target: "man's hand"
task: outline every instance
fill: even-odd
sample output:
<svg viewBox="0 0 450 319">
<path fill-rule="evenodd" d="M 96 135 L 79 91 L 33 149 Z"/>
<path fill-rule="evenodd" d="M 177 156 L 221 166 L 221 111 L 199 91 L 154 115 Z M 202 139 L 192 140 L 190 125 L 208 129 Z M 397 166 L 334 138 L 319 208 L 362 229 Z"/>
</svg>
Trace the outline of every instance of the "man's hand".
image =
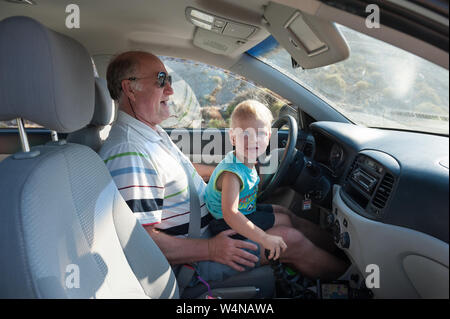
<svg viewBox="0 0 450 319">
<path fill-rule="evenodd" d="M 209 239 L 208 243 L 209 259 L 212 261 L 218 262 L 229 266 L 238 271 L 244 271 L 245 269 L 241 265 L 250 267 L 254 267 L 256 262 L 260 259 L 256 256 L 244 250 L 244 248 L 256 251 L 257 247 L 255 244 L 241 240 L 235 240 L 229 237 L 237 233 L 235 231 L 230 229 L 220 233 L 214 237 Z"/>
</svg>

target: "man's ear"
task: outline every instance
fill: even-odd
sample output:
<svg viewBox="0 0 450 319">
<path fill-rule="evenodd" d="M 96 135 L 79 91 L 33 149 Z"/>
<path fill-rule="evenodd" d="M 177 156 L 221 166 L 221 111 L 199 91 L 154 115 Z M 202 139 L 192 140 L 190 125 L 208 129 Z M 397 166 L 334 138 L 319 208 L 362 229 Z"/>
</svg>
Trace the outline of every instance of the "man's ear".
<svg viewBox="0 0 450 319">
<path fill-rule="evenodd" d="M 133 88 L 132 84 L 130 80 L 123 80 L 121 83 L 122 91 L 130 100 L 135 101 L 134 89 Z"/>
</svg>

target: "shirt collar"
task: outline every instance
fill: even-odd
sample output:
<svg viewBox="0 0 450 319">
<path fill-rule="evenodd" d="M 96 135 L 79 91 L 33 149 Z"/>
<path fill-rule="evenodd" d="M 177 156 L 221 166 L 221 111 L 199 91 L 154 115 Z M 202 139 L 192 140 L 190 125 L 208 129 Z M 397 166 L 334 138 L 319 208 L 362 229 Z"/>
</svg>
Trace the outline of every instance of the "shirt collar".
<svg viewBox="0 0 450 319">
<path fill-rule="evenodd" d="M 244 163 L 239 160 L 235 154 L 235 151 L 230 151 L 226 156 L 226 160 L 230 162 L 228 163 L 235 163 L 243 167 L 243 169 L 251 172 L 256 171 L 256 167 L 250 168 L 244 164 Z"/>
<path fill-rule="evenodd" d="M 132 129 L 146 138 L 153 142 L 157 142 L 162 140 L 161 134 L 163 134 L 166 132 L 158 125 L 156 125 L 156 130 L 126 113 L 120 110 L 119 110 L 117 119 L 117 123 L 122 123 L 128 126 Z"/>
</svg>

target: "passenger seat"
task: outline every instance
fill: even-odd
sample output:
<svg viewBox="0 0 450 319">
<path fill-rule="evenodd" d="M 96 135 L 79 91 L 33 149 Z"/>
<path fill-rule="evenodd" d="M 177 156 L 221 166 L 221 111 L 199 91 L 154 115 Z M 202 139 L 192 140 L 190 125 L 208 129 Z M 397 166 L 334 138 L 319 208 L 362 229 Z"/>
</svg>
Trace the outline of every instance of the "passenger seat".
<svg viewBox="0 0 450 319">
<path fill-rule="evenodd" d="M 26 138 L 22 138 L 23 152 L 13 154 L 0 163 L 0 298 L 178 298 L 179 292 L 175 276 L 168 262 L 158 247 L 138 222 L 119 192 L 101 158 L 89 147 L 71 143 L 50 143 L 28 149 Z M 91 60 L 88 52 L 81 44 L 66 36 L 48 29 L 33 19 L 26 17 L 11 17 L 0 21 L 0 65 L 2 84 L 0 88 L 0 120 L 19 118 L 27 119 L 57 132 L 68 133 L 81 129 L 91 121 L 94 113 L 95 83 Z"/>
</svg>

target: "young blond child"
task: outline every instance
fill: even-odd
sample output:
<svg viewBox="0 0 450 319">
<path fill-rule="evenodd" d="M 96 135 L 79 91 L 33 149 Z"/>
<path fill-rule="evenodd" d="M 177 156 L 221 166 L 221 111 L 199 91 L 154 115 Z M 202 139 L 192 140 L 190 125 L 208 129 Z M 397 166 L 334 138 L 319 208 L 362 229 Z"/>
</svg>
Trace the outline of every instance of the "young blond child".
<svg viewBox="0 0 450 319">
<path fill-rule="evenodd" d="M 231 228 L 241 235 L 259 244 L 270 252 L 269 259 L 278 259 L 287 246 L 281 237 L 267 234 L 265 230 L 282 223 L 278 214 L 274 213 L 272 205 L 264 204 L 257 204 L 257 195 L 259 179 L 255 166 L 257 158 L 265 152 L 268 146 L 271 132 L 271 123 L 273 119 L 271 112 L 266 106 L 256 100 L 246 100 L 237 105 L 231 116 L 231 127 L 229 133 L 231 143 L 236 149 L 228 153 L 215 169 L 206 188 L 205 197 L 207 208 L 214 218 L 210 223 L 210 231 L 215 234 Z"/>
</svg>

